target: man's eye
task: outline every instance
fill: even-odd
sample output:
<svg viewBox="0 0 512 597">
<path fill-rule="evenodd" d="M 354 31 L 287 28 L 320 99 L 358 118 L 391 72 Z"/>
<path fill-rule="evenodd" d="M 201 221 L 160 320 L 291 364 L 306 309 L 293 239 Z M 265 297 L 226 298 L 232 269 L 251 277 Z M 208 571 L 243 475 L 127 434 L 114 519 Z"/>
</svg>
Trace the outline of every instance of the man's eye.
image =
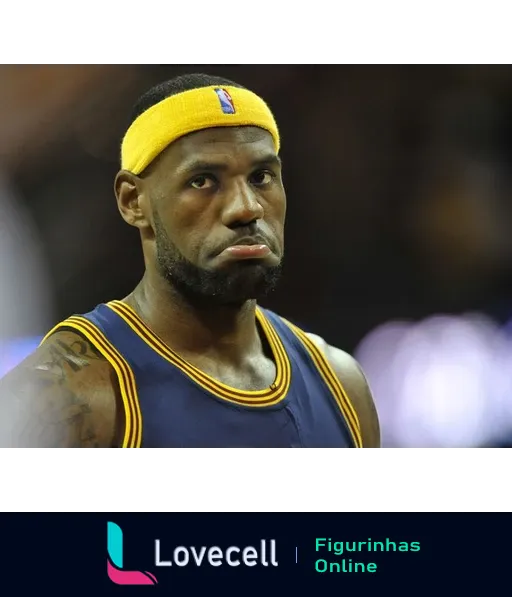
<svg viewBox="0 0 512 597">
<path fill-rule="evenodd" d="M 272 182 L 275 177 L 273 173 L 267 170 L 261 170 L 256 172 L 251 175 L 251 183 L 259 186 L 263 186 L 268 184 Z"/>
<path fill-rule="evenodd" d="M 190 184 L 193 188 L 201 190 L 205 189 L 210 188 L 214 185 L 216 181 L 210 176 L 206 175 L 202 175 L 193 179 Z"/>
</svg>

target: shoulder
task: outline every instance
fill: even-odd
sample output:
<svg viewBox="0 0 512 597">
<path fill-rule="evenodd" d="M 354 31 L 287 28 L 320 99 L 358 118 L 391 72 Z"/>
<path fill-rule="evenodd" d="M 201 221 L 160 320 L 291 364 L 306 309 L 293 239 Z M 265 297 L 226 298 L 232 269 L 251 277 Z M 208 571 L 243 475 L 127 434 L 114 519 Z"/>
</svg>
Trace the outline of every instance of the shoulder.
<svg viewBox="0 0 512 597">
<path fill-rule="evenodd" d="M 376 408 L 368 382 L 360 365 L 352 356 L 340 349 L 330 345 L 321 337 L 311 333 L 307 333 L 308 338 L 319 348 L 327 360 L 343 386 L 358 415 L 363 439 L 363 447 L 375 448 L 380 447 L 380 427 Z"/>
<path fill-rule="evenodd" d="M 78 333 L 62 329 L 57 331 L 46 339 L 32 354 L 0 380 L 0 444 L 18 447 L 109 447 L 113 444 L 116 412 L 116 398 L 113 371 L 110 365 L 94 347 Z"/>
</svg>

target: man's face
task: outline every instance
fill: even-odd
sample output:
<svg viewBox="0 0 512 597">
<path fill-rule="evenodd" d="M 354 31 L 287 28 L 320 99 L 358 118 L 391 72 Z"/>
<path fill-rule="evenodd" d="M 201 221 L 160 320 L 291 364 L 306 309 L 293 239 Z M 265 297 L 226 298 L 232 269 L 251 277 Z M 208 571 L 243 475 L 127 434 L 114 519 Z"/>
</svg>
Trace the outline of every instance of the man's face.
<svg viewBox="0 0 512 597">
<path fill-rule="evenodd" d="M 175 142 L 162 154 L 151 175 L 150 194 L 152 208 L 156 262 L 159 272 L 175 288 L 189 299 L 205 299 L 220 304 L 240 304 L 250 299 L 258 299 L 273 289 L 278 280 L 283 252 L 283 246 L 286 199 L 281 176 L 281 167 L 270 133 L 255 127 L 226 127 L 205 130 L 191 134 Z"/>
</svg>

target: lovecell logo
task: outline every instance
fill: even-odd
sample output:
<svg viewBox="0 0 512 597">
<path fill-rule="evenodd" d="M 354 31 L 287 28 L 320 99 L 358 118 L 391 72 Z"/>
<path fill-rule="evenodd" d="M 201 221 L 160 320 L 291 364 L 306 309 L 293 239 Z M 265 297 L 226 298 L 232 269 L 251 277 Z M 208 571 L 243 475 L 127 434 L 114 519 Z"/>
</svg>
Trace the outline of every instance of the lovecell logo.
<svg viewBox="0 0 512 597">
<path fill-rule="evenodd" d="M 157 584 L 157 580 L 151 573 L 147 572 L 127 570 L 123 570 L 123 533 L 121 528 L 116 524 L 112 522 L 107 522 L 107 549 L 108 553 L 107 562 L 108 577 L 115 583 L 121 585 L 153 585 Z"/>
</svg>

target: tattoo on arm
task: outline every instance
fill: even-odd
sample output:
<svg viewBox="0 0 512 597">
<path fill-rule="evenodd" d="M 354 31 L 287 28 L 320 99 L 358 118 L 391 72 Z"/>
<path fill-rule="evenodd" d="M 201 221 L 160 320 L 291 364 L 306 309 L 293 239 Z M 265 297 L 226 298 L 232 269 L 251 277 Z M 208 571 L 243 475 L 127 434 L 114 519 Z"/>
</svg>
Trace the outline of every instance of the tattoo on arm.
<svg viewBox="0 0 512 597">
<path fill-rule="evenodd" d="M 89 366 L 91 359 L 101 360 L 104 358 L 87 341 L 78 338 L 71 343 L 66 343 L 60 339 L 56 339 L 54 344 L 48 345 L 48 358 L 43 361 L 42 366 L 59 375 L 60 379 L 64 380 L 66 377 L 67 369 L 70 369 L 72 373 L 76 373 Z"/>
<path fill-rule="evenodd" d="M 0 422 L 2 433 L 0 443 L 4 443 L 4 432 L 17 447 L 100 447 L 102 441 L 98 434 L 95 416 L 91 407 L 91 399 L 98 388 L 94 388 L 82 373 L 96 360 L 104 359 L 86 340 L 74 335 L 64 338 L 58 337 L 51 338 L 40 349 L 40 354 L 35 357 L 37 361 L 18 368 L 0 382 L 0 412 L 5 425 Z"/>
</svg>

